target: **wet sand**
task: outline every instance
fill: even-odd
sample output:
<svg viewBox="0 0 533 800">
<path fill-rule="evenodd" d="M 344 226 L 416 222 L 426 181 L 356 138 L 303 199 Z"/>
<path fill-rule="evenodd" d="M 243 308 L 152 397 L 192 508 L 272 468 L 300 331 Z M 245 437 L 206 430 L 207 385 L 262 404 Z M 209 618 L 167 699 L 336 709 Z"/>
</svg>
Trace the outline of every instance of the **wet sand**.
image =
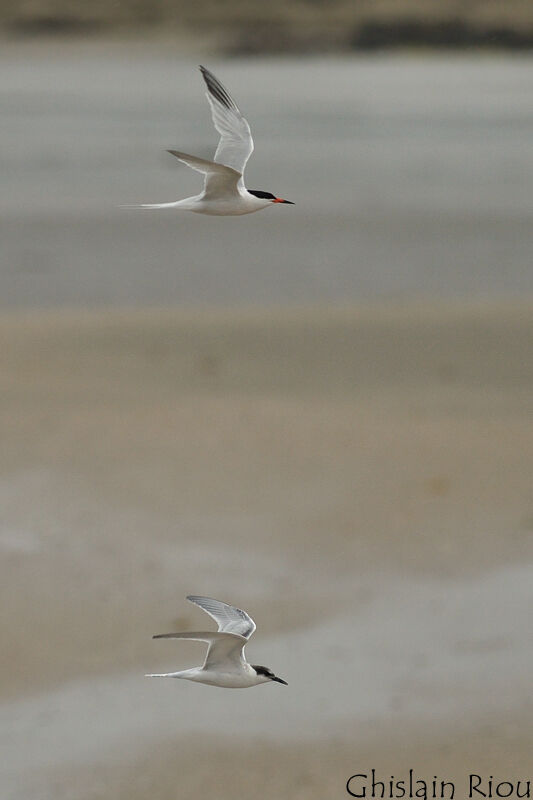
<svg viewBox="0 0 533 800">
<path fill-rule="evenodd" d="M 0 319 L 0 523 L 2 628 L 2 785 L 9 800 L 92 798 L 257 797 L 323 798 L 345 796 L 345 780 L 355 772 L 382 769 L 385 775 L 416 771 L 457 781 L 459 792 L 469 771 L 526 778 L 533 741 L 530 710 L 533 412 L 533 308 L 529 302 L 461 304 L 429 303 L 278 311 L 5 313 Z M 150 635 L 175 627 L 196 628 L 202 615 L 183 600 L 192 591 L 226 598 L 248 609 L 260 632 L 248 647 L 251 661 L 270 664 L 290 684 L 234 693 L 177 682 L 149 682 L 143 672 L 190 665 L 201 657 L 201 645 L 153 642 Z"/>
</svg>

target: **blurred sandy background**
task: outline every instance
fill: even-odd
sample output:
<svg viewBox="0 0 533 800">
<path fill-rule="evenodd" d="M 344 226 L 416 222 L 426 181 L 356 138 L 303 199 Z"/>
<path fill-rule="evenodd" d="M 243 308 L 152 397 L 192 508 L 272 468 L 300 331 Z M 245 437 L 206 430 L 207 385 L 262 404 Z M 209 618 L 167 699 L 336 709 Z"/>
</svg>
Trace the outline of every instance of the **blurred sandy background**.
<svg viewBox="0 0 533 800">
<path fill-rule="evenodd" d="M 530 777 L 532 636 L 533 468 L 532 86 L 533 61 L 525 54 L 347 53 L 347 46 L 327 44 L 286 45 L 281 55 L 227 57 L 233 46 L 222 29 L 160 35 L 81 38 L 17 38 L 4 20 L 9 35 L 0 52 L 1 143 L 0 396 L 0 586 L 3 614 L 0 712 L 1 790 L 7 800 L 127 800 L 214 797 L 339 798 L 353 772 L 371 772 L 455 780 L 459 797 L 470 771 L 512 780 Z M 171 146 L 209 156 L 216 142 L 196 63 L 207 63 L 227 84 L 252 123 L 257 149 L 249 166 L 248 185 L 277 192 L 297 204 L 233 220 L 119 210 L 120 203 L 174 199 L 195 191 L 199 181 L 163 152 Z M 181 682 L 148 682 L 143 673 L 199 663 L 201 644 L 151 641 L 152 633 L 202 625 L 202 614 L 184 601 L 190 592 L 209 594 L 245 607 L 259 624 L 247 656 L 270 666 L 290 683 L 232 692 Z M 314 16 L 323 4 L 304 4 Z"/>
</svg>

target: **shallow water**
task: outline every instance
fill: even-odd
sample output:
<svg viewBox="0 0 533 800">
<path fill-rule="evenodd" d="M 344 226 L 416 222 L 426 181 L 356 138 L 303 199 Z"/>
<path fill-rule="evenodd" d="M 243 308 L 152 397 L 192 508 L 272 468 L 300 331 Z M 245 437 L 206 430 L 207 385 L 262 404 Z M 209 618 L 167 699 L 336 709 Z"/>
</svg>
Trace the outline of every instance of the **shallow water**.
<svg viewBox="0 0 533 800">
<path fill-rule="evenodd" d="M 370 733 L 393 730 L 414 748 L 445 729 L 443 764 L 462 727 L 495 767 L 513 754 L 512 735 L 530 754 L 531 720 L 521 721 L 530 695 L 531 579 L 529 307 L 510 306 L 485 318 L 475 310 L 441 316 L 432 304 L 416 304 L 393 324 L 370 314 L 368 324 L 330 323 L 319 315 L 265 317 L 204 328 L 194 315 L 180 324 L 141 315 L 39 320 L 3 320 L 0 550 L 6 614 L 3 701 L 0 705 L 1 785 L 8 800 L 114 797 L 173 798 L 180 764 L 190 780 L 183 796 L 259 797 L 230 782 L 240 772 L 242 747 L 254 745 L 257 758 L 274 742 L 295 756 L 283 766 L 265 756 L 264 775 L 279 775 L 278 797 L 339 797 L 349 772 L 321 763 L 334 785 L 286 791 L 291 781 L 312 773 L 319 745 L 331 740 L 359 752 Z M 0 98 L 3 103 L 0 304 L 5 309 L 25 306 L 280 303 L 414 296 L 501 295 L 531 292 L 532 63 L 529 59 L 367 58 L 229 61 L 208 63 L 227 82 L 253 124 L 258 149 L 250 163 L 249 185 L 282 193 L 298 204 L 234 220 L 121 211 L 119 203 L 165 200 L 196 191 L 199 179 L 162 152 L 174 146 L 209 156 L 216 141 L 194 63 L 149 49 L 88 45 L 52 50 L 29 44 L 0 51 Z M 150 635 L 182 615 L 186 591 L 250 599 L 259 627 L 247 656 L 274 669 L 291 684 L 231 693 L 183 682 L 147 681 L 142 673 L 200 663 L 201 645 L 151 642 Z M 205 762 L 177 751 L 195 734 L 224 759 L 228 739 L 239 743 L 207 792 Z M 115 765 L 119 784 L 107 784 L 103 769 Z M 155 755 L 168 746 L 163 773 Z"/>
<path fill-rule="evenodd" d="M 520 294 L 533 291 L 532 250 L 533 114 L 531 99 L 533 59 L 525 57 L 355 57 L 207 61 L 233 92 L 252 124 L 257 147 L 246 172 L 249 187 L 270 190 L 295 202 L 296 206 L 279 206 L 251 216 L 229 219 L 119 209 L 119 204 L 173 200 L 197 192 L 200 178 L 163 151 L 170 146 L 209 157 L 217 143 L 196 64 L 164 48 L 105 44 L 39 47 L 29 44 L 5 47 L 0 55 L 2 193 L 0 199 L 2 233 L 1 306 L 277 303 L 356 300 L 380 297 Z"/>
</svg>

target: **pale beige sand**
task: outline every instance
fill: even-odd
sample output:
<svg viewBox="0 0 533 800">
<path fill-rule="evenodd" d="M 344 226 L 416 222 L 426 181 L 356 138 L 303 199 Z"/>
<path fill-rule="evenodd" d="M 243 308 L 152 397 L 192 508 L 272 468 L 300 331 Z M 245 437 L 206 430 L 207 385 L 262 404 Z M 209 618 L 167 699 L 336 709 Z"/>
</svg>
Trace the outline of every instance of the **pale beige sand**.
<svg viewBox="0 0 533 800">
<path fill-rule="evenodd" d="M 304 798 L 342 797 L 348 775 L 374 767 L 397 774 L 410 768 L 460 781 L 471 770 L 525 777 L 533 741 L 530 712 L 530 567 L 533 555 L 533 305 L 520 303 L 456 307 L 431 305 L 363 309 L 228 313 L 124 312 L 3 316 L 0 320 L 0 588 L 4 622 L 1 672 L 5 745 L 9 755 L 4 780 L 10 798 L 142 798 L 265 796 Z M 144 671 L 195 663 L 202 650 L 152 643 L 150 634 L 174 627 L 196 627 L 202 617 L 183 598 L 191 591 L 227 598 L 250 610 L 261 628 L 249 656 L 275 667 L 291 684 L 235 693 L 184 684 L 142 681 Z M 348 630 L 347 642 L 328 643 L 328 630 Z M 184 738 L 190 729 L 213 733 L 204 740 Z M 297 680 L 300 665 L 308 678 Z"/>
</svg>

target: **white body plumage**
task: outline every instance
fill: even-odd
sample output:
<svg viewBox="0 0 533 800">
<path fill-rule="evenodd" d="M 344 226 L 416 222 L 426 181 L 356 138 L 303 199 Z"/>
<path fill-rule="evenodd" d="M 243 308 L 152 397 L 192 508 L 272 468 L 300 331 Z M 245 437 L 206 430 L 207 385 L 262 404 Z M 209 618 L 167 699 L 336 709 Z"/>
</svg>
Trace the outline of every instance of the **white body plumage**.
<svg viewBox="0 0 533 800">
<path fill-rule="evenodd" d="M 152 638 L 185 639 L 205 642 L 209 645 L 204 663 L 201 667 L 167 673 L 151 673 L 147 677 L 161 677 L 183 679 L 225 688 L 246 688 L 264 683 L 275 682 L 287 685 L 286 681 L 278 677 L 267 667 L 249 664 L 244 655 L 244 647 L 256 628 L 255 623 L 247 613 L 233 606 L 210 598 L 199 596 L 187 596 L 188 600 L 206 611 L 218 624 L 218 632 L 182 632 L 156 635 Z"/>
<path fill-rule="evenodd" d="M 225 88 L 210 71 L 201 66 L 200 68 L 208 90 L 206 96 L 211 108 L 213 123 L 220 136 L 219 142 L 213 161 L 204 159 L 175 150 L 168 151 L 188 166 L 204 175 L 204 188 L 201 194 L 174 202 L 151 204 L 143 204 L 134 207 L 149 209 L 180 209 L 202 214 L 222 216 L 235 216 L 253 213 L 268 207 L 273 204 L 294 204 L 268 192 L 257 190 L 249 190 L 245 188 L 243 175 L 246 164 L 254 148 L 250 126 Z"/>
</svg>

